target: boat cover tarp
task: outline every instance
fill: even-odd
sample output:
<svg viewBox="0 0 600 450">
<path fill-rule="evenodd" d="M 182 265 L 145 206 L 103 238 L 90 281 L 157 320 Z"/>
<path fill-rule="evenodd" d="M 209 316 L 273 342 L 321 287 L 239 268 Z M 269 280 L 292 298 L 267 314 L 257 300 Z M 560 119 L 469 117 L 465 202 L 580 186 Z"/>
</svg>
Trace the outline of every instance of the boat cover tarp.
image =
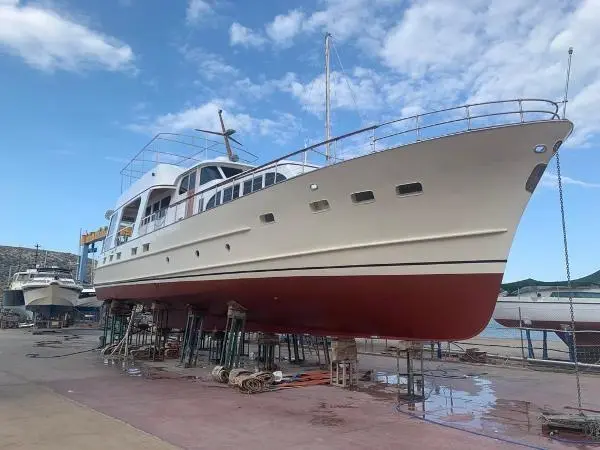
<svg viewBox="0 0 600 450">
<path fill-rule="evenodd" d="M 541 287 L 545 286 L 554 287 L 568 287 L 567 281 L 551 281 L 549 282 L 536 280 L 529 278 L 524 280 L 508 283 L 501 284 L 501 289 L 510 293 L 526 287 L 538 286 Z M 589 275 L 571 281 L 571 287 L 577 287 L 588 286 L 597 284 L 600 285 L 600 270 Z"/>
</svg>

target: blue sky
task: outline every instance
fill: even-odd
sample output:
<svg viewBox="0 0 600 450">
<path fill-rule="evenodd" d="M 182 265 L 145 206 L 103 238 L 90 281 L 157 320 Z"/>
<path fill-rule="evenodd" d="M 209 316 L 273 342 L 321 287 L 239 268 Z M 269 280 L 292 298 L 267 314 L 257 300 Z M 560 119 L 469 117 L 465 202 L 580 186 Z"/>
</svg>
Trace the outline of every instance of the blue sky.
<svg viewBox="0 0 600 450">
<path fill-rule="evenodd" d="M 597 270 L 600 241 L 598 237 L 600 180 L 598 144 L 600 91 L 600 27 L 600 2 L 563 0 L 499 2 L 479 0 L 425 0 L 417 2 L 395 0 L 229 1 L 193 0 L 107 0 L 99 2 L 0 0 L 0 59 L 1 187 L 7 193 L 0 226 L 0 244 L 32 246 L 38 241 L 46 249 L 76 251 L 79 228 L 92 230 L 104 224 L 104 210 L 111 208 L 120 192 L 119 169 L 158 131 L 182 131 L 192 127 L 217 128 L 216 108 L 223 107 L 228 125 L 236 129 L 247 148 L 265 160 L 302 146 L 306 140 L 320 139 L 323 132 L 323 33 L 330 30 L 343 64 L 343 71 L 333 54 L 334 135 L 385 118 L 469 102 L 522 97 L 562 98 L 567 47 L 576 47 L 568 116 L 575 122 L 576 132 L 562 153 L 562 159 L 573 275 L 578 276 Z M 513 280 L 530 276 L 542 279 L 563 278 L 562 239 L 553 164 L 522 219 L 512 250 L 505 280 Z"/>
</svg>

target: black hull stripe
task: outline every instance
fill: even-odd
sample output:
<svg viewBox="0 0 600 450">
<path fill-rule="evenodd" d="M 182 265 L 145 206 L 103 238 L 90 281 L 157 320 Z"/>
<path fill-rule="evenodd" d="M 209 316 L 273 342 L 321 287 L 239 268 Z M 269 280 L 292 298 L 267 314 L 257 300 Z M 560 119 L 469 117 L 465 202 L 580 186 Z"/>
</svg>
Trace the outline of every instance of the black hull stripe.
<svg viewBox="0 0 600 450">
<path fill-rule="evenodd" d="M 117 286 L 130 283 L 149 281 L 155 281 L 203 277 L 229 275 L 259 273 L 273 272 L 296 271 L 323 270 L 332 269 L 361 268 L 388 267 L 420 266 L 441 265 L 476 264 L 484 264 L 507 263 L 506 259 L 500 260 L 477 260 L 455 261 L 423 262 L 401 263 L 392 263 L 353 265 L 322 266 L 264 269 L 233 271 L 215 272 L 200 274 L 180 275 L 156 277 L 148 277 L 124 280 L 116 283 L 101 283 L 95 284 L 95 287 L 110 286 Z"/>
</svg>

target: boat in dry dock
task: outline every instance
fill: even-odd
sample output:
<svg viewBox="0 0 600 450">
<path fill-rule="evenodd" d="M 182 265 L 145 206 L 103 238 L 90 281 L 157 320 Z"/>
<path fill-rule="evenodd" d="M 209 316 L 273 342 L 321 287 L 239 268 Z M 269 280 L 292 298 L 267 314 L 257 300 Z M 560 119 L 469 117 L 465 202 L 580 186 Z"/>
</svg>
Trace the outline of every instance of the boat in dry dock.
<svg viewBox="0 0 600 450">
<path fill-rule="evenodd" d="M 553 331 L 568 345 L 570 345 L 572 328 L 571 303 L 573 307 L 577 346 L 584 356 L 589 353 L 594 362 L 600 358 L 600 271 L 585 277 L 572 281 L 569 288 L 569 283 L 565 282 L 548 283 L 529 279 L 504 285 L 504 289 L 498 299 L 493 315 L 494 320 L 505 327 L 518 328 L 541 329 Z"/>
<path fill-rule="evenodd" d="M 381 123 L 300 149 L 258 166 L 243 161 L 230 147 L 232 130 L 222 130 L 227 157 L 209 158 L 207 153 L 221 147 L 203 135 L 184 136 L 165 133 L 157 135 L 122 172 L 132 183 L 123 192 L 114 209 L 108 212 L 109 229 L 96 271 L 95 288 L 99 300 L 162 302 L 174 310 L 194 304 L 205 311 L 205 327 L 223 325 L 228 302 L 234 301 L 246 309 L 249 330 L 359 336 L 376 335 L 412 339 L 450 340 L 468 338 L 482 330 L 491 319 L 508 254 L 519 220 L 550 159 L 572 131 L 573 123 L 559 118 L 556 102 L 520 99 L 461 106 Z M 187 155 L 173 150 L 167 144 L 188 150 Z"/>
<path fill-rule="evenodd" d="M 50 318 L 59 317 L 71 312 L 83 287 L 77 283 L 72 277 L 68 269 L 56 267 L 40 267 L 27 272 L 29 276 L 27 280 L 23 282 L 22 287 L 26 309 L 44 317 Z"/>
</svg>

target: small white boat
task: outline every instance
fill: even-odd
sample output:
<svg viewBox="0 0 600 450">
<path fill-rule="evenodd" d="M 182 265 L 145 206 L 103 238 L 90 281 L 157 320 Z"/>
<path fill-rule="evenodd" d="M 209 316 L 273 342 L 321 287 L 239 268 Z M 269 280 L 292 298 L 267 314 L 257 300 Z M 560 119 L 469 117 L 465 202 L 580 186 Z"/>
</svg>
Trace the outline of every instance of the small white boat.
<svg viewBox="0 0 600 450">
<path fill-rule="evenodd" d="M 512 328 L 522 327 L 552 330 L 564 341 L 568 344 L 571 327 L 570 297 L 572 298 L 575 322 L 576 337 L 578 346 L 600 347 L 600 285 L 590 284 L 569 289 L 565 287 L 549 286 L 532 286 L 524 287 L 512 292 L 505 292 L 498 299 L 493 315 L 494 320 L 504 326 Z"/>
<path fill-rule="evenodd" d="M 38 268 L 31 272 L 28 280 L 24 282 L 22 286 L 25 304 L 27 310 L 40 313 L 51 317 L 55 315 L 70 312 L 77 301 L 78 295 L 82 290 L 82 286 L 75 282 L 67 269 L 63 269 L 56 267 L 51 267 L 47 268 Z"/>
</svg>

